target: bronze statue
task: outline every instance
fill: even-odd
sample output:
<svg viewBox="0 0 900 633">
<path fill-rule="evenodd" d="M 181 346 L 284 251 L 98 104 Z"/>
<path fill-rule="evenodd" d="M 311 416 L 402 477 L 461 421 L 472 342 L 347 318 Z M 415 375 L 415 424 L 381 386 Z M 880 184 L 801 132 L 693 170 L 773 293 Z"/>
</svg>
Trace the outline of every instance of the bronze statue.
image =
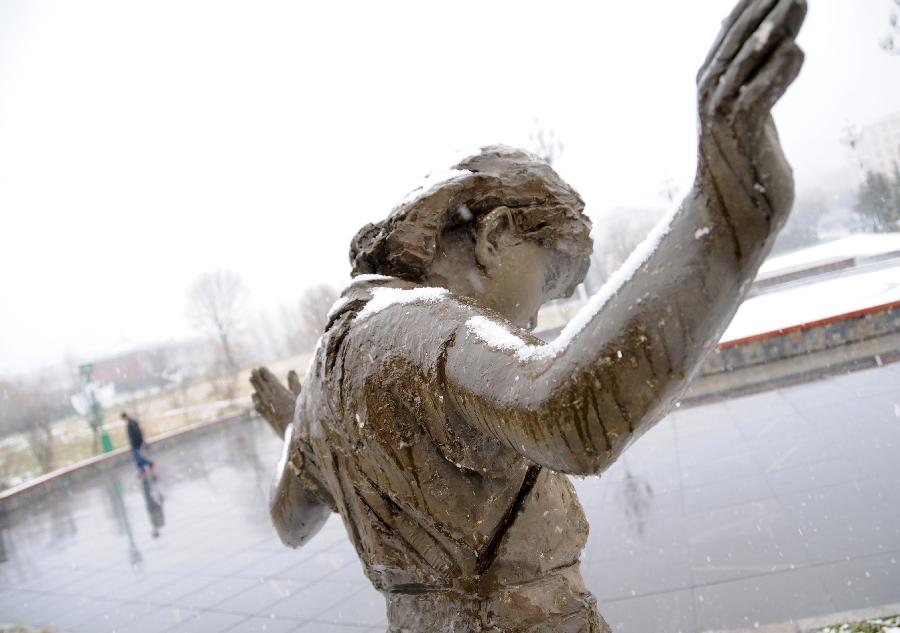
<svg viewBox="0 0 900 633">
<path fill-rule="evenodd" d="M 333 309 L 302 387 L 293 373 L 287 390 L 264 368 L 252 375 L 257 408 L 285 438 L 284 455 L 270 505 L 275 526 L 284 543 L 295 548 L 313 537 L 332 511 L 339 513 L 372 583 L 386 595 L 390 632 L 608 632 L 580 575 L 579 559 L 589 528 L 567 474 L 598 475 L 671 409 L 728 323 L 789 212 L 793 196 L 792 172 L 781 152 L 770 110 L 799 72 L 803 57 L 794 40 L 806 12 L 804 0 L 744 0 L 732 11 L 699 74 L 699 163 L 694 187 L 682 204 L 554 341 L 546 345 L 527 331 L 544 301 L 570 295 L 585 275 L 592 246 L 581 197 L 547 165 L 526 152 L 496 145 L 462 161 L 441 182 L 413 193 L 382 222 L 364 227 L 353 240 L 350 254 L 355 278 Z"/>
</svg>

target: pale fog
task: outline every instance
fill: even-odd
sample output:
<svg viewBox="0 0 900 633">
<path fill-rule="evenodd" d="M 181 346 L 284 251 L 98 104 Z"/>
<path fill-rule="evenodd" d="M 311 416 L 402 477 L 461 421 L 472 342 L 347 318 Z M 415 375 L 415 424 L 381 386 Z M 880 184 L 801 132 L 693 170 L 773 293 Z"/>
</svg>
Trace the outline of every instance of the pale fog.
<svg viewBox="0 0 900 633">
<path fill-rule="evenodd" d="M 623 226 L 622 216 L 659 216 L 690 184 L 695 163 L 694 76 L 734 0 L 614 3 L 325 3 L 50 1 L 7 0 L 0 4 L 0 246 L 0 374 L 12 376 L 91 359 L 144 345 L 196 336 L 186 315 L 187 289 L 200 274 L 217 269 L 233 270 L 249 291 L 244 328 L 271 329 L 308 288 L 322 283 L 339 288 L 349 279 L 348 241 L 364 223 L 380 219 L 432 169 L 447 168 L 460 151 L 497 142 L 536 150 L 541 132 L 557 153 L 553 165 L 585 198 L 599 246 L 604 244 L 604 230 Z M 811 200 L 849 230 L 860 169 L 846 142 L 848 132 L 900 111 L 900 57 L 878 46 L 890 30 L 890 0 L 810 0 L 809 16 L 799 38 L 807 59 L 800 77 L 774 110 L 784 147 L 795 171 L 799 200 Z"/>
</svg>

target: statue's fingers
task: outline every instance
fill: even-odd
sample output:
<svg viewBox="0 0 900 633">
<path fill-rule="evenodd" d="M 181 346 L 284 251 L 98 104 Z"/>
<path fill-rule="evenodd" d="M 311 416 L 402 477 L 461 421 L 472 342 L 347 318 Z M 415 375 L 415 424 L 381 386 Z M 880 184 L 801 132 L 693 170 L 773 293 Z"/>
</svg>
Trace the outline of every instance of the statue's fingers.
<svg viewBox="0 0 900 633">
<path fill-rule="evenodd" d="M 258 393 L 262 391 L 262 387 L 258 369 L 252 369 L 250 376 L 249 381 L 254 390 L 254 391 Z"/>
<path fill-rule="evenodd" d="M 767 61 L 785 40 L 793 40 L 799 30 L 805 16 L 807 7 L 805 0 L 780 0 L 775 7 L 758 26 L 751 36 L 747 38 L 729 66 L 715 90 L 712 100 L 713 104 L 722 105 L 736 100 L 744 88 L 765 65 Z"/>
<path fill-rule="evenodd" d="M 255 376 L 251 379 L 251 383 L 254 388 L 255 392 L 260 398 L 262 400 L 267 401 L 271 399 L 271 391 L 267 382 L 261 373 L 257 372 Z"/>
<path fill-rule="evenodd" d="M 745 13 L 752 4 L 760 2 L 758 0 L 740 0 L 735 6 L 730 13 L 722 22 L 721 27 L 702 65 L 701 69 L 711 66 L 715 62 L 716 58 L 721 57 L 720 50 L 737 22 Z"/>
<path fill-rule="evenodd" d="M 293 370 L 290 370 L 287 375 L 288 387 L 295 397 L 300 395 L 302 388 L 297 372 Z"/>
<path fill-rule="evenodd" d="M 253 393 L 251 397 L 254 408 L 259 414 L 265 416 L 265 404 L 257 393 Z"/>
<path fill-rule="evenodd" d="M 251 381 L 255 380 L 257 384 L 263 385 L 271 379 L 272 375 L 270 371 L 266 367 L 262 366 L 254 369 L 251 373 Z"/>
<path fill-rule="evenodd" d="M 283 397 L 283 395 L 286 390 L 274 374 L 266 367 L 259 368 L 260 383 L 263 388 L 263 394 L 267 399 L 272 400 L 279 397 Z"/>
<path fill-rule="evenodd" d="M 280 437 L 283 433 L 283 427 L 278 423 L 273 414 L 272 406 L 257 395 L 257 394 L 253 394 L 252 399 L 256 410 L 266 421 L 276 434 Z"/>
<path fill-rule="evenodd" d="M 702 92 L 712 91 L 718 83 L 718 79 L 726 70 L 747 39 L 755 31 L 779 0 L 746 0 L 739 3 L 724 22 L 721 30 L 698 74 L 697 82 Z"/>
<path fill-rule="evenodd" d="M 277 381 L 277 379 L 271 371 L 267 367 L 263 366 L 263 367 L 258 368 L 257 372 L 262 380 L 267 381 L 265 382 Z"/>
<path fill-rule="evenodd" d="M 736 104 L 736 110 L 744 112 L 758 112 L 762 118 L 767 114 L 798 75 L 803 63 L 804 55 L 801 49 L 791 40 L 783 40 L 767 62 L 757 73 L 741 92 Z"/>
</svg>

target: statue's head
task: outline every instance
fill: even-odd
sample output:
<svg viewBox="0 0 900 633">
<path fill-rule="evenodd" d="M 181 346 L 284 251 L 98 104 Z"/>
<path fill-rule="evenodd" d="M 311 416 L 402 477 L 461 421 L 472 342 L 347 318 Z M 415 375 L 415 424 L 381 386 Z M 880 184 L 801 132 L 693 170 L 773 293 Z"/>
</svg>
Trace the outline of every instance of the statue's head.
<svg viewBox="0 0 900 633">
<path fill-rule="evenodd" d="M 411 193 L 382 223 L 365 225 L 353 239 L 350 251 L 352 274 L 375 273 L 447 288 L 454 292 L 474 298 L 523 326 L 532 322 L 540 305 L 548 300 L 571 295 L 586 274 L 592 249 L 591 222 L 583 212 L 584 204 L 578 193 L 562 180 L 550 166 L 528 152 L 503 146 L 490 146 L 459 162 L 440 184 Z"/>
</svg>

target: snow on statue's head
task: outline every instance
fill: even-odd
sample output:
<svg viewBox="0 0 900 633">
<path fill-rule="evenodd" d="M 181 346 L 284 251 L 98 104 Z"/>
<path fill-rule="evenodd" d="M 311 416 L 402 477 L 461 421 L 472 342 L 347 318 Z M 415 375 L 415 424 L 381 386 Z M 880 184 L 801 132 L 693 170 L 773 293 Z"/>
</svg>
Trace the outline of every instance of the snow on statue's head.
<svg viewBox="0 0 900 633">
<path fill-rule="evenodd" d="M 427 277 L 442 237 L 449 232 L 469 229 L 474 237 L 479 222 L 497 208 L 503 207 L 510 223 L 521 238 L 533 242 L 562 256 L 569 264 L 569 283 L 562 294 L 569 295 L 586 274 L 592 249 L 591 222 L 583 212 L 584 202 L 576 191 L 561 179 L 548 163 L 525 151 L 500 145 L 484 147 L 478 153 L 463 159 L 447 172 L 428 178 L 423 186 L 413 191 L 381 222 L 364 226 L 352 240 L 350 254 L 353 275 L 376 273 L 419 282 Z"/>
</svg>

